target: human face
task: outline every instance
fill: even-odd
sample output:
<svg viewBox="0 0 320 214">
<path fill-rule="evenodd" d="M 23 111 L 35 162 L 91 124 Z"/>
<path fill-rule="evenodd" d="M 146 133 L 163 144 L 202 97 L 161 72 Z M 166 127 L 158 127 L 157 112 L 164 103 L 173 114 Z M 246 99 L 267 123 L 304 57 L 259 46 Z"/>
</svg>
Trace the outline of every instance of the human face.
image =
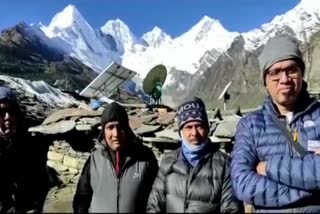
<svg viewBox="0 0 320 214">
<path fill-rule="evenodd" d="M 125 142 L 125 133 L 123 129 L 122 127 L 121 129 L 119 122 L 115 121 L 114 121 L 106 123 L 104 129 L 104 134 L 105 140 L 108 146 L 114 151 L 118 150 L 123 147 L 123 145 Z"/>
<path fill-rule="evenodd" d="M 17 112 L 15 111 L 15 107 L 10 103 L 5 101 L 1 101 L 3 102 L 0 102 L 0 127 L 1 135 L 5 136 L 6 137 L 10 137 L 16 133 L 17 119 Z"/>
<path fill-rule="evenodd" d="M 267 72 L 266 79 L 266 88 L 276 105 L 279 107 L 292 109 L 294 106 L 298 96 L 300 94 L 303 82 L 302 70 L 294 60 L 285 60 L 276 63 L 269 68 Z"/>
<path fill-rule="evenodd" d="M 182 129 L 181 128 L 181 132 L 183 139 L 187 140 L 187 142 L 193 145 L 198 145 L 202 143 L 206 140 L 208 136 L 208 132 L 207 127 L 204 126 L 202 122 L 198 121 L 191 121 L 184 125 Z"/>
</svg>

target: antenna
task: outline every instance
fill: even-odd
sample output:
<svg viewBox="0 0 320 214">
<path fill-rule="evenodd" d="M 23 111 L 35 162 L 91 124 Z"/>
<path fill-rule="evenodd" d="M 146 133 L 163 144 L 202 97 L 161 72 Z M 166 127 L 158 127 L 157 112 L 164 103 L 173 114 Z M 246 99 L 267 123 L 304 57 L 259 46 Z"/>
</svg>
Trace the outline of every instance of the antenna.
<svg viewBox="0 0 320 214">
<path fill-rule="evenodd" d="M 218 98 L 219 101 L 220 99 L 224 98 L 224 111 L 226 111 L 226 104 L 227 102 L 230 98 L 230 96 L 227 92 L 229 88 L 231 85 L 232 81 L 230 81 L 225 87 L 222 92 Z"/>
<path fill-rule="evenodd" d="M 143 81 L 143 90 L 146 94 L 150 95 L 157 105 L 159 105 L 161 100 L 162 92 L 162 87 L 166 79 L 167 75 L 167 70 L 165 66 L 161 64 L 154 67 L 150 70 L 146 76 Z"/>
</svg>

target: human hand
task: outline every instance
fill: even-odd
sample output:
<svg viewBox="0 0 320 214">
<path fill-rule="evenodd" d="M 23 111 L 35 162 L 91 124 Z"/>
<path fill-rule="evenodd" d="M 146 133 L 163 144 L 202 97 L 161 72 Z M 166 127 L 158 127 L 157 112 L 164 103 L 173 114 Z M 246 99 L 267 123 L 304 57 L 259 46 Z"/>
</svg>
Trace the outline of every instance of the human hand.
<svg viewBox="0 0 320 214">
<path fill-rule="evenodd" d="M 318 149 L 315 149 L 315 153 L 314 154 L 320 155 L 320 148 L 316 148 Z"/>
<path fill-rule="evenodd" d="M 267 166 L 265 161 L 261 161 L 263 162 L 259 162 L 256 168 L 257 173 L 260 175 L 266 176 L 266 170 Z"/>
</svg>

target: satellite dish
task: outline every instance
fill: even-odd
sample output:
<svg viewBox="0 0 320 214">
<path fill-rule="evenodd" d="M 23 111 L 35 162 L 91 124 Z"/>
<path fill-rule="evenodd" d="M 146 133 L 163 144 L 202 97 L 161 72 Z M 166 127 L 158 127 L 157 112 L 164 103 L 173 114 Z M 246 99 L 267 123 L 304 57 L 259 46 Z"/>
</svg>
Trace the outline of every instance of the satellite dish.
<svg viewBox="0 0 320 214">
<path fill-rule="evenodd" d="M 151 96 L 156 102 L 160 101 L 162 93 L 162 87 L 166 79 L 167 75 L 167 70 L 165 66 L 161 64 L 152 68 L 148 73 L 143 81 L 143 91 L 147 94 Z"/>
<path fill-rule="evenodd" d="M 224 109 L 226 112 L 226 104 L 227 100 L 231 99 L 230 98 L 230 96 L 227 92 L 227 91 L 229 88 L 232 82 L 231 80 L 225 87 L 222 92 L 218 98 L 219 101 L 220 99 L 224 98 Z"/>
<path fill-rule="evenodd" d="M 229 88 L 232 82 L 231 80 L 225 87 L 222 92 L 218 98 L 218 100 L 222 99 L 225 95 L 227 92 L 227 91 Z"/>
</svg>

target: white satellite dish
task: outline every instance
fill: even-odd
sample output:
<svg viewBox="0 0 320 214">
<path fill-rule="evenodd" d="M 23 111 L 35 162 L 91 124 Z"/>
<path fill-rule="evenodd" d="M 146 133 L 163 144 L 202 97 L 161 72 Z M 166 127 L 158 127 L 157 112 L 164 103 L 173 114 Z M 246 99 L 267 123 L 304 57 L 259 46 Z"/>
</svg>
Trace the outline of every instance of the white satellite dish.
<svg viewBox="0 0 320 214">
<path fill-rule="evenodd" d="M 218 98 L 218 100 L 222 99 L 229 88 L 232 82 L 231 80 L 225 87 L 222 92 Z"/>
<path fill-rule="evenodd" d="M 226 93 L 227 95 L 227 91 L 231 85 L 232 81 L 230 81 L 225 87 L 222 92 L 218 98 L 219 101 L 220 99 L 224 98 L 224 111 L 226 111 L 226 105 L 227 99 L 230 99 L 228 98 L 227 98 Z"/>
</svg>

